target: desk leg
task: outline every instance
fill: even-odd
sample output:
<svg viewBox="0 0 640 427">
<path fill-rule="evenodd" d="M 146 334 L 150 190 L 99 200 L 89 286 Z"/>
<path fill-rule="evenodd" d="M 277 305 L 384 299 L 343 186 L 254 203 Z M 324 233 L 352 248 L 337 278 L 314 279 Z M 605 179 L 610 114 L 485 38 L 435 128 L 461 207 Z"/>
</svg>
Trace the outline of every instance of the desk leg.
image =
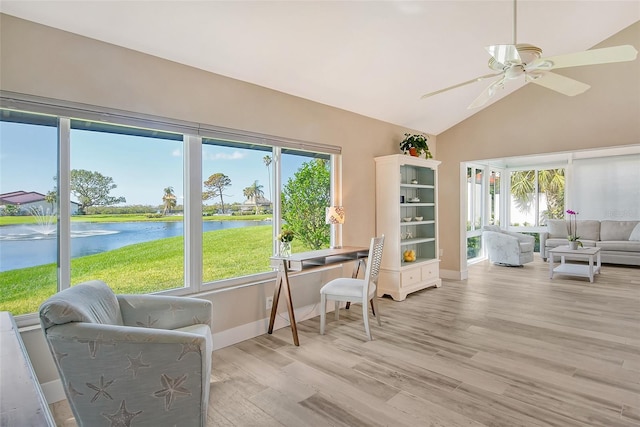
<svg viewBox="0 0 640 427">
<path fill-rule="evenodd" d="M 352 278 L 357 278 L 360 268 L 361 265 L 366 265 L 366 263 L 365 259 L 360 259 L 354 264 L 354 269 L 352 274 Z M 350 308 L 350 302 L 347 302 L 345 308 L 348 309 Z M 375 316 L 375 309 L 373 312 Z M 373 302 L 372 304 L 372 310 L 373 308 Z"/>
<path fill-rule="evenodd" d="M 269 335 L 273 333 L 273 331 L 279 298 L 283 280 L 283 272 L 279 270 L 276 279 L 276 284 L 275 284 L 273 300 L 271 311 L 269 324 L 268 331 Z"/>
<path fill-rule="evenodd" d="M 291 329 L 294 343 L 297 346 L 299 346 L 299 342 L 293 304 L 292 302 L 290 286 L 287 269 L 283 261 L 281 261 L 278 269 L 278 273 L 276 281 L 276 286 L 274 292 L 274 299 L 269 324 L 268 333 L 272 334 L 274 326 L 278 303 L 281 290 L 284 288 L 284 295 L 287 303 Z"/>
</svg>

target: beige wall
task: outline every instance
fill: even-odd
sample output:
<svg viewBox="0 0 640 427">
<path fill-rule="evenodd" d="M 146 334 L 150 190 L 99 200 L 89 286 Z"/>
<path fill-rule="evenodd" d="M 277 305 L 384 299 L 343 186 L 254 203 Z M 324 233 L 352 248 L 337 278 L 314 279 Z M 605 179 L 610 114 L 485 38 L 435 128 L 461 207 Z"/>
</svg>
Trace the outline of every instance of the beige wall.
<svg viewBox="0 0 640 427">
<path fill-rule="evenodd" d="M 465 217 L 460 215 L 461 201 L 460 163 L 466 161 L 545 153 L 572 151 L 603 147 L 640 144 L 640 59 L 630 62 L 563 69 L 556 72 L 593 86 L 586 92 L 574 97 L 568 97 L 533 84 L 529 84 L 443 133 L 438 136 L 438 159 L 442 161 L 439 178 L 439 193 L 441 246 L 444 252 L 440 269 L 457 272 L 466 270 L 466 250 L 461 252 L 460 248 L 464 233 Z M 630 44 L 640 51 L 640 21 L 595 47 L 605 47 Z"/>
</svg>

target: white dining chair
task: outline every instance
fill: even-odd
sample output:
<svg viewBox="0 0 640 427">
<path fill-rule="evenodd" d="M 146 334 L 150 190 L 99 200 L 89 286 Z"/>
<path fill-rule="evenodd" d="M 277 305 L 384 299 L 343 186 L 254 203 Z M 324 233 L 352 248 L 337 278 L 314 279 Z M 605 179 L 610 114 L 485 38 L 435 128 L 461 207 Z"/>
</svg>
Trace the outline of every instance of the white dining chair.
<svg viewBox="0 0 640 427">
<path fill-rule="evenodd" d="M 324 335 L 326 319 L 327 299 L 335 300 L 335 319 L 339 321 L 339 312 L 340 302 L 347 302 L 356 303 L 361 302 L 362 306 L 364 326 L 366 334 L 369 340 L 372 340 L 369 324 L 368 307 L 370 301 L 374 315 L 377 319 L 379 325 L 381 326 L 380 314 L 377 306 L 376 297 L 376 291 L 384 244 L 384 234 L 380 237 L 373 237 L 370 244 L 367 266 L 365 273 L 364 279 L 352 278 L 339 278 L 332 280 L 323 286 L 320 291 L 321 297 L 321 304 L 320 309 L 321 313 L 320 334 Z"/>
</svg>

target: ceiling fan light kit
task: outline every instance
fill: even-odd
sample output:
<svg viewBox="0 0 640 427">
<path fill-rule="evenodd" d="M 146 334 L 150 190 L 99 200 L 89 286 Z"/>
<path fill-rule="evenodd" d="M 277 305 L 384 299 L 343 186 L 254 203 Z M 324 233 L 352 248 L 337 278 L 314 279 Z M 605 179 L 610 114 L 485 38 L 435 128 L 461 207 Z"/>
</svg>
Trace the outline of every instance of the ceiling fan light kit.
<svg viewBox="0 0 640 427">
<path fill-rule="evenodd" d="M 498 77 L 468 106 L 469 110 L 486 104 L 508 80 L 516 80 L 524 76 L 525 81 L 533 83 L 568 96 L 574 96 L 582 93 L 589 89 L 589 85 L 561 75 L 551 72 L 553 69 L 631 61 L 637 58 L 637 51 L 632 45 L 625 45 L 591 50 L 545 58 L 542 57 L 542 49 L 531 44 L 516 44 L 517 12 L 517 4 L 514 0 L 513 13 L 513 44 L 499 44 L 487 46 L 486 49 L 491 56 L 488 62 L 488 67 L 498 73 L 484 75 L 477 78 L 423 95 L 422 99 L 426 98 L 482 80 Z"/>
</svg>

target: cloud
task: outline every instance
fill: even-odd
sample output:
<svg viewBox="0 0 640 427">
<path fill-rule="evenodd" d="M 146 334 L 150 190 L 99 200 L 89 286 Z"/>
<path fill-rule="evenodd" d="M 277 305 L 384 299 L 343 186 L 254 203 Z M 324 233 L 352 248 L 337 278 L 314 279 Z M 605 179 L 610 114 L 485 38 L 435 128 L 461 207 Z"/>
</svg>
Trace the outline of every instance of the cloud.
<svg viewBox="0 0 640 427">
<path fill-rule="evenodd" d="M 176 149 L 172 151 L 171 155 L 174 157 L 181 157 L 182 155 L 182 150 L 178 149 Z"/>
<path fill-rule="evenodd" d="M 206 160 L 210 160 L 214 161 L 219 160 L 238 160 L 242 159 L 246 157 L 246 154 L 239 151 L 235 151 L 230 154 L 226 153 L 210 153 L 206 156 Z"/>
</svg>

